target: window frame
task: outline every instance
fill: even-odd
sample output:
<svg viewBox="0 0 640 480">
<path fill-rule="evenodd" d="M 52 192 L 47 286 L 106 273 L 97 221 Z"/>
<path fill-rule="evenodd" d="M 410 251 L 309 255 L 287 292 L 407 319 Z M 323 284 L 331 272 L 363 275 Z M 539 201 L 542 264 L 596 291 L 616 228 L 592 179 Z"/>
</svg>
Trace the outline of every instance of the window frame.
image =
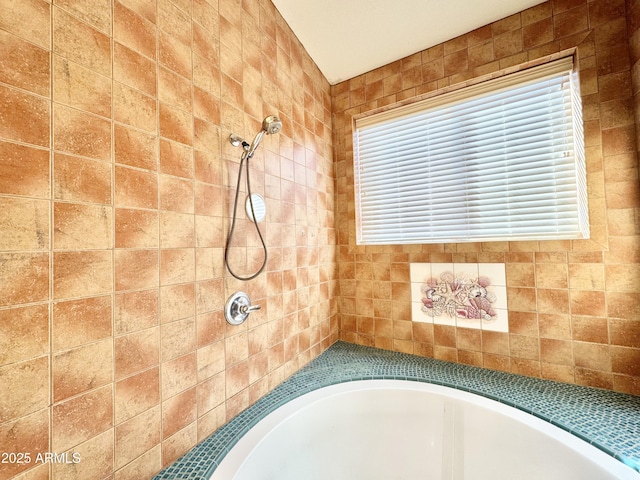
<svg viewBox="0 0 640 480">
<path fill-rule="evenodd" d="M 398 104 L 353 117 L 354 185 L 356 226 L 356 244 L 361 245 L 402 244 L 453 243 L 499 241 L 517 241 L 571 239 L 589 239 L 588 198 L 586 187 L 586 173 L 584 143 L 584 130 L 581 114 L 582 103 L 580 95 L 577 62 L 573 51 L 569 54 L 565 53 L 546 62 L 527 68 L 522 68 L 497 76 L 493 75 L 488 78 L 477 79 L 469 85 L 437 92 L 428 97 L 405 104 Z M 567 74 L 570 80 L 569 93 L 571 97 L 571 117 L 574 142 L 574 167 L 576 171 L 575 187 L 577 198 L 577 219 L 578 231 L 570 234 L 560 234 L 552 232 L 540 235 L 484 237 L 454 237 L 437 236 L 432 238 L 404 239 L 400 235 L 390 240 L 374 241 L 363 237 L 362 228 L 362 208 L 363 188 L 361 174 L 359 133 L 361 129 L 416 115 L 423 111 L 436 111 L 448 105 L 458 105 L 484 96 L 489 97 L 494 94 L 534 83 L 556 75 Z"/>
</svg>

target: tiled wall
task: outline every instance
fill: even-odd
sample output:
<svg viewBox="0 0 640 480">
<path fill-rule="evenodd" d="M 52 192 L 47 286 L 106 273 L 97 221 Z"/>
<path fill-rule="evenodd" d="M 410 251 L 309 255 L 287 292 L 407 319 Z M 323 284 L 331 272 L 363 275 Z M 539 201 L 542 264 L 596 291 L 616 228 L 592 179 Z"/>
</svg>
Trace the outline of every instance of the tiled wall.
<svg viewBox="0 0 640 480">
<path fill-rule="evenodd" d="M 268 0 L 55 0 L 0 0 L 0 444 L 2 451 L 31 452 L 32 463 L 1 465 L 0 478 L 46 479 L 145 479 L 152 475 L 323 350 L 337 338 L 339 308 L 341 337 L 348 341 L 559 380 L 640 393 L 640 232 L 635 111 L 640 111 L 638 0 L 565 0 L 546 3 L 331 88 Z M 354 246 L 351 116 L 577 46 L 580 59 L 586 122 L 592 240 L 575 242 L 525 242 L 363 248 Z M 506 263 L 510 333 L 411 322 L 409 262 Z M 285 125 L 280 134 L 265 138 L 251 165 L 253 187 L 267 198 L 266 238 L 269 249 L 268 270 L 254 281 L 242 284 L 228 276 L 222 262 L 239 154 L 225 140 L 231 131 L 252 138 L 265 114 L 280 114 Z M 227 296 L 241 288 L 264 307 L 240 327 L 227 327 L 221 311 Z M 250 271 L 261 262 L 260 242 L 245 220 L 240 222 L 232 260 L 241 272 Z M 80 454 L 80 464 L 34 464 L 36 453 L 67 451 Z M 336 247 L 340 273 L 334 273 Z"/>
<path fill-rule="evenodd" d="M 638 144 L 638 149 L 640 152 L 640 1 L 636 0 L 626 0 L 627 9 L 628 27 L 632 78 L 634 107 L 636 118 L 636 132 Z"/>
<path fill-rule="evenodd" d="M 0 480 L 28 471 L 24 479 L 144 479 L 150 477 L 333 343 L 338 335 L 335 267 L 334 196 L 330 87 L 269 0 L 0 0 L 0 452 L 29 452 L 32 462 L 0 464 Z M 247 284 L 232 279 L 223 266 L 223 253 L 240 154 L 225 140 L 232 131 L 251 140 L 268 114 L 279 114 L 285 126 L 279 134 L 266 137 L 251 163 L 252 188 L 267 198 L 267 221 L 261 225 L 270 251 L 267 271 Z M 245 219 L 239 222 L 232 260 L 238 273 L 248 273 L 263 260 L 260 243 Z M 241 289 L 263 308 L 240 327 L 227 326 L 222 311 L 226 298 Z M 78 464 L 36 464 L 37 453 L 79 453 Z"/>
<path fill-rule="evenodd" d="M 629 43 L 635 44 L 634 76 L 638 90 L 638 2 L 622 0 L 552 0 L 332 87 L 336 168 L 336 223 L 338 230 L 340 294 L 340 337 L 347 341 L 534 376 L 640 394 L 640 193 Z M 431 95 L 436 91 L 577 47 L 585 120 L 591 240 L 512 242 L 356 247 L 353 185 L 352 116 L 400 102 Z M 410 262 L 455 263 L 506 263 L 509 333 L 411 322 Z"/>
</svg>

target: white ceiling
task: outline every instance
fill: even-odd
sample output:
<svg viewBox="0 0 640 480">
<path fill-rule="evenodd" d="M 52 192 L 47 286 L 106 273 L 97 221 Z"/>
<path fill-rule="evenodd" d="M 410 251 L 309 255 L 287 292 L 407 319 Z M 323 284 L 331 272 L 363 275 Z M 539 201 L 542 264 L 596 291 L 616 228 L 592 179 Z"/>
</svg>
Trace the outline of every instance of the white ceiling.
<svg viewBox="0 0 640 480">
<path fill-rule="evenodd" d="M 546 0 L 271 0 L 277 8 L 330 83 L 335 84 L 443 42 L 538 4 Z"/>
</svg>

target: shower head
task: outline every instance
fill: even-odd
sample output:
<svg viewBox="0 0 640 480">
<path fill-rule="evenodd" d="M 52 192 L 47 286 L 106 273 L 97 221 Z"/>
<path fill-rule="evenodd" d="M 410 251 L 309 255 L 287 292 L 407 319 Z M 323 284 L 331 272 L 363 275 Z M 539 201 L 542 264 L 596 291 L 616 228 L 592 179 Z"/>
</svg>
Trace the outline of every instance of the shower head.
<svg viewBox="0 0 640 480">
<path fill-rule="evenodd" d="M 262 130 L 268 134 L 276 134 L 281 130 L 282 126 L 282 122 L 278 116 L 271 115 L 266 117 L 263 121 L 262 126 Z"/>
<path fill-rule="evenodd" d="M 251 158 L 265 134 L 269 135 L 278 133 L 282 127 L 282 123 L 279 117 L 274 115 L 270 115 L 265 118 L 262 123 L 262 130 L 257 134 L 248 150 L 247 158 Z"/>
</svg>

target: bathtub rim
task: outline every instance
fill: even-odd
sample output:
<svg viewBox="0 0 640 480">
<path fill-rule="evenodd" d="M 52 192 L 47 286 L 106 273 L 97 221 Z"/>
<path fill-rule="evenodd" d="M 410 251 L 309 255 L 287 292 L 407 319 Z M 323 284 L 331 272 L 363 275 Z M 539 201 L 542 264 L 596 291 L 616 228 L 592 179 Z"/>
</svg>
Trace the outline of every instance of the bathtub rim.
<svg viewBox="0 0 640 480">
<path fill-rule="evenodd" d="M 480 367 L 456 363 L 337 340 L 255 402 L 219 426 L 179 458 L 158 472 L 153 480 L 171 480 L 178 478 L 185 480 L 205 480 L 211 476 L 217 465 L 238 440 L 257 422 L 279 406 L 315 389 L 344 382 L 373 379 L 402 379 L 447 386 L 489 398 L 532 414 L 575 435 L 629 466 L 633 470 L 640 471 L 640 396 Z M 581 402 L 576 416 L 575 401 Z M 597 430 L 592 427 L 594 419 L 598 426 Z M 621 431 L 620 421 L 627 431 Z"/>
<path fill-rule="evenodd" d="M 583 456 L 592 460 L 623 480 L 640 480 L 640 475 L 635 469 L 609 454 L 591 442 L 587 441 L 559 426 L 553 424 L 549 421 L 515 406 L 478 394 L 451 386 L 409 379 L 388 379 L 372 378 L 347 381 L 319 387 L 294 398 L 270 412 L 235 439 L 234 443 L 204 478 L 208 480 L 214 480 L 231 478 L 240 468 L 252 450 L 265 440 L 265 436 L 274 428 L 293 417 L 303 409 L 310 408 L 319 402 L 346 394 L 371 390 L 407 390 L 431 393 L 466 402 L 485 408 L 523 423 L 539 432 L 552 436 L 560 441 L 564 445 Z"/>
</svg>

